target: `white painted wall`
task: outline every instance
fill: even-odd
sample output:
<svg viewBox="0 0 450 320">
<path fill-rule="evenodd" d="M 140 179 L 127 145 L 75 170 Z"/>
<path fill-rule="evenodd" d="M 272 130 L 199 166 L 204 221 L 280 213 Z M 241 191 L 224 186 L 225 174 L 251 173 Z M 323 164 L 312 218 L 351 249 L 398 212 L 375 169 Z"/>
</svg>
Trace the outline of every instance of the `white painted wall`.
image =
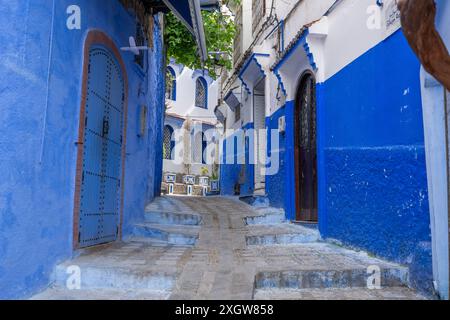
<svg viewBox="0 0 450 320">
<path fill-rule="evenodd" d="M 384 0 L 384 7 L 376 7 L 376 0 L 342 0 L 326 17 L 322 16 L 335 4 L 335 0 L 302 0 L 300 1 L 276 1 L 276 16 L 281 22 L 292 11 L 291 17 L 285 23 L 284 38 L 285 48 L 304 25 L 314 22 L 309 28 L 310 32 L 307 41 L 317 66 L 316 76 L 319 83 L 327 80 L 401 28 L 399 19 L 395 19 L 391 25 L 387 23 L 389 14 L 396 12 L 395 0 Z M 422 90 L 427 164 L 431 217 L 433 233 L 433 254 L 434 274 L 437 288 L 443 297 L 448 298 L 449 253 L 448 236 L 448 206 L 447 201 L 448 193 L 447 168 L 449 168 L 445 152 L 446 148 L 444 105 L 444 89 L 438 84 L 433 82 L 426 73 L 422 72 Z M 295 91 L 300 75 L 311 66 L 301 46 L 295 58 L 287 62 L 280 72 L 285 84 L 288 96 L 279 99 L 278 81 L 273 72 L 266 73 L 266 116 L 272 114 L 284 104 L 285 99 L 292 101 L 295 97 Z M 438 8 L 437 26 L 448 48 L 450 49 L 450 0 L 436 0 Z M 266 39 L 266 33 L 262 36 L 253 52 L 271 54 L 268 64 L 272 66 L 278 59 L 273 49 L 278 41 L 276 33 Z M 251 42 L 248 37 L 252 29 L 251 0 L 243 0 L 244 10 L 244 28 L 246 32 L 244 52 Z M 241 114 L 242 126 L 252 120 L 252 98 L 243 99 Z M 241 123 L 235 123 L 233 113 L 226 105 L 227 128 L 238 128 Z M 268 15 L 270 12 L 271 0 L 267 0 L 268 4 Z M 298 6 L 293 12 L 292 9 L 298 2 Z"/>
<path fill-rule="evenodd" d="M 195 71 L 177 64 L 172 61 L 170 65 L 176 73 L 176 101 L 167 99 L 166 122 L 164 123 L 170 125 L 175 129 L 180 129 L 168 118 L 175 117 L 185 119 L 189 119 L 193 122 L 192 127 L 202 123 L 216 127 L 218 123 L 214 110 L 218 103 L 219 85 L 218 81 L 214 81 L 210 76 L 199 71 Z M 189 142 L 189 138 L 184 138 L 185 142 L 176 143 L 175 148 L 175 152 L 181 152 L 186 153 L 183 163 L 178 163 L 172 160 L 163 160 L 163 171 L 165 172 L 200 175 L 203 167 L 207 167 L 210 175 L 212 174 L 212 165 L 208 165 L 192 163 L 191 149 L 193 140 Z M 196 79 L 201 76 L 208 82 L 208 102 L 207 109 L 196 107 L 195 104 Z M 185 164 L 189 161 L 191 161 L 189 172 Z"/>
<path fill-rule="evenodd" d="M 199 76 L 202 76 L 201 72 L 192 70 L 188 68 L 184 67 L 181 72 L 178 71 L 178 67 L 174 65 L 171 65 L 177 74 L 176 80 L 177 82 L 177 94 L 176 101 L 171 100 L 167 100 L 168 107 L 167 112 L 178 116 L 189 117 L 194 120 L 203 120 L 215 124 L 217 120 L 215 115 L 214 110 L 218 102 L 218 94 L 219 86 L 218 82 L 213 80 L 206 74 L 204 77 L 209 84 L 208 89 L 208 109 L 199 108 L 195 106 L 195 95 L 196 81 Z"/>
<path fill-rule="evenodd" d="M 374 0 L 342 0 L 328 16 L 324 17 L 336 0 L 301 0 L 297 6 L 297 1 L 275 1 L 275 12 L 279 21 L 285 20 L 284 39 L 286 48 L 304 25 L 313 23 L 309 28 L 309 34 L 307 41 L 318 68 L 316 74 L 318 83 L 324 82 L 369 50 L 385 39 L 400 27 L 399 22 L 389 29 L 386 24 L 386 15 L 395 3 L 395 0 L 385 0 L 383 8 L 379 8 Z M 300 76 L 305 70 L 310 69 L 304 50 L 300 48 L 292 62 L 288 62 L 281 72 L 286 81 L 284 81 L 289 96 L 280 98 L 278 87 L 278 81 L 273 72 L 266 72 L 267 77 L 266 82 L 266 116 L 270 115 L 283 105 L 285 100 L 293 100 L 295 96 L 295 90 Z M 266 38 L 272 28 L 268 29 L 254 48 L 253 52 L 270 54 L 266 65 L 271 66 L 277 61 L 277 54 L 273 49 L 278 41 L 277 32 Z M 248 16 L 244 20 L 244 29 L 251 31 L 251 0 L 243 0 L 244 10 Z M 368 21 L 373 15 L 378 7 L 379 28 L 368 29 Z M 241 110 L 241 116 L 244 126 L 249 117 L 244 114 L 252 112 L 248 110 Z M 267 7 L 266 18 L 270 14 L 271 0 L 267 0 Z M 232 128 L 233 124 L 227 123 L 227 127 Z M 229 113 L 229 119 L 235 119 Z M 246 46 L 252 42 L 246 41 Z M 286 16 L 291 13 L 286 21 Z"/>
</svg>

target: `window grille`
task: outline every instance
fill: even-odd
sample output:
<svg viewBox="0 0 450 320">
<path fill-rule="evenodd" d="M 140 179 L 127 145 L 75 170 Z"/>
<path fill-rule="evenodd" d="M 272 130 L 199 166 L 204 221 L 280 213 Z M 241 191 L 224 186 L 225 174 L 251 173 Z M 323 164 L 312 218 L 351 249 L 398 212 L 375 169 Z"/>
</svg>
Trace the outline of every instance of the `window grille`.
<svg viewBox="0 0 450 320">
<path fill-rule="evenodd" d="M 206 81 L 201 78 L 198 78 L 196 82 L 196 89 L 195 106 L 198 107 L 206 109 L 207 107 L 207 96 Z"/>
<path fill-rule="evenodd" d="M 168 67 L 166 73 L 166 99 L 167 99 L 175 101 L 176 99 L 176 82 L 175 73 L 172 68 Z"/>
<path fill-rule="evenodd" d="M 174 131 L 170 126 L 166 125 L 164 128 L 163 143 L 163 159 L 168 160 L 173 160 L 173 155 L 174 143 L 172 140 L 172 136 Z"/>
</svg>

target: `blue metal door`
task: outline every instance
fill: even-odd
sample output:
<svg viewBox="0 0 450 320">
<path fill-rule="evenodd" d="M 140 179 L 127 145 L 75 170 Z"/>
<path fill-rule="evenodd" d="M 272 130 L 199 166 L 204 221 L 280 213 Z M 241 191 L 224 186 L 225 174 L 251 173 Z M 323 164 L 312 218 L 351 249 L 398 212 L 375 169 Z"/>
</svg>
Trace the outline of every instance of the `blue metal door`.
<svg viewBox="0 0 450 320">
<path fill-rule="evenodd" d="M 122 154 L 122 141 L 124 100 L 124 81 L 119 64 L 112 53 L 103 46 L 93 46 L 90 51 L 87 83 L 83 156 L 82 178 L 79 223 L 79 247 L 85 247 L 115 241 L 118 235 L 119 225 Z"/>
</svg>

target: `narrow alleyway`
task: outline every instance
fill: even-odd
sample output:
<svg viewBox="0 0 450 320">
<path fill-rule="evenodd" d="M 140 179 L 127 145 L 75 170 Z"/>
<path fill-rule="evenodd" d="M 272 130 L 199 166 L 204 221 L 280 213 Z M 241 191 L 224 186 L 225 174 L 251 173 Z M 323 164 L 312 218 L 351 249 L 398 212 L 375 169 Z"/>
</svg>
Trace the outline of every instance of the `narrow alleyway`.
<svg viewBox="0 0 450 320">
<path fill-rule="evenodd" d="M 366 253 L 352 251 L 320 241 L 317 230 L 282 222 L 283 213 L 276 209 L 265 207 L 255 208 L 234 198 L 212 197 L 205 198 L 189 197 L 161 197 L 147 208 L 146 217 L 147 223 L 135 226 L 135 236 L 124 242 L 86 250 L 78 257 L 57 267 L 53 286 L 33 299 L 215 299 L 224 300 L 247 299 L 423 299 L 420 295 L 407 288 L 408 269 L 370 257 Z M 380 266 L 382 289 L 370 291 L 367 287 L 367 266 Z M 70 266 L 78 266 L 81 270 L 81 290 L 70 290 L 65 287 L 69 278 L 67 271 Z"/>
</svg>

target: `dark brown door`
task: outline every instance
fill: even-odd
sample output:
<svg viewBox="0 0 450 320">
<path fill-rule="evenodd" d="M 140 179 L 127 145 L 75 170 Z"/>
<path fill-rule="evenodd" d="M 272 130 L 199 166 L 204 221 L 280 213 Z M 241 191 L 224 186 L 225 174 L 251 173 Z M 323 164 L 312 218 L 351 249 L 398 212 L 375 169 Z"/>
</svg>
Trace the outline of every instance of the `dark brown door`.
<svg viewBox="0 0 450 320">
<path fill-rule="evenodd" d="M 316 103 L 315 80 L 313 74 L 307 73 L 302 77 L 297 93 L 295 111 L 295 166 L 296 188 L 296 220 L 308 222 L 317 222 L 318 218 L 317 211 L 317 163 L 316 140 Z"/>
</svg>

